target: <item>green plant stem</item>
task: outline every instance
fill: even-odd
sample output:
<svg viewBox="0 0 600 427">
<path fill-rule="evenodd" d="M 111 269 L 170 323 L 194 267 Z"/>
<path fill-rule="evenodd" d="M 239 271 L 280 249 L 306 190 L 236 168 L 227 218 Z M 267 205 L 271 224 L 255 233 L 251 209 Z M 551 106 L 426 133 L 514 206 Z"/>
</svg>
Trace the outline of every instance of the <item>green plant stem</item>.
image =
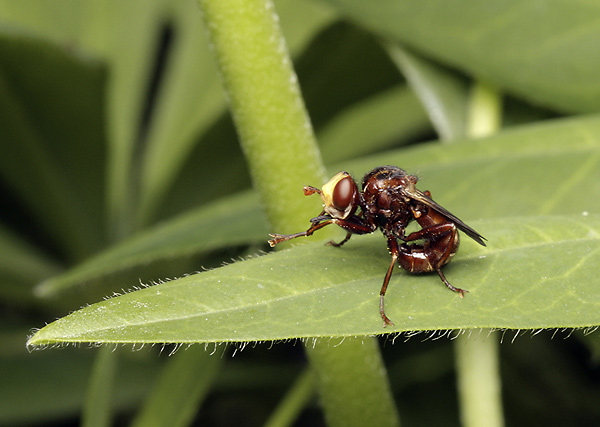
<svg viewBox="0 0 600 427">
<path fill-rule="evenodd" d="M 298 377 L 288 392 L 283 398 L 264 426 L 267 427 L 283 427 L 292 425 L 301 411 L 306 405 L 309 400 L 314 396 L 316 388 L 315 385 L 315 377 L 314 373 L 310 368 L 306 368 Z"/>
<path fill-rule="evenodd" d="M 458 337 L 454 345 L 458 378 L 458 386 L 462 425 L 466 427 L 499 427 L 504 426 L 501 397 L 501 384 L 498 359 L 499 343 L 497 333 L 491 333 L 488 329 L 470 334 L 466 333 Z"/>
<path fill-rule="evenodd" d="M 461 419 L 464 427 L 477 427 L 482 426 L 499 427 L 504 424 L 502 409 L 500 372 L 498 352 L 499 348 L 498 335 L 488 330 L 482 330 L 476 334 L 461 334 L 457 339 L 454 346 L 455 351 Z M 500 95 L 494 88 L 484 83 L 478 83 L 473 87 L 468 114 L 467 137 L 483 137 L 497 132 L 501 124 L 501 110 L 502 104 Z"/>
<path fill-rule="evenodd" d="M 340 343 L 322 340 L 316 342 L 313 349 L 308 354 L 313 368 L 317 374 L 317 381 L 323 397 L 329 399 L 329 409 L 326 413 L 327 425 L 332 426 L 348 427 L 355 426 L 400 426 L 399 416 L 391 399 L 391 391 L 385 367 L 379 350 L 377 341 L 369 337 L 344 338 Z"/>
<path fill-rule="evenodd" d="M 502 114 L 502 98 L 496 89 L 490 85 L 484 82 L 477 82 L 473 87 L 471 91 L 469 106 L 467 113 L 467 118 L 466 135 L 472 138 L 485 137 L 495 133 L 501 128 Z"/>
<path fill-rule="evenodd" d="M 210 354 L 201 344 L 185 349 L 181 349 L 169 359 L 160 377 L 133 423 L 131 427 L 160 426 L 170 427 L 189 426 L 197 412 L 198 408 L 210 389 L 219 371 L 223 361 L 221 354 Z"/>
<path fill-rule="evenodd" d="M 117 363 L 117 352 L 112 347 L 104 346 L 98 350 L 93 367 L 92 372 L 86 393 L 82 417 L 81 425 L 85 427 L 105 427 L 111 425 L 111 408 L 113 393 L 113 388 Z"/>
<path fill-rule="evenodd" d="M 318 185 L 325 180 L 325 172 L 288 52 L 278 22 L 272 0 L 199 0 L 230 107 L 255 186 L 263 201 L 271 229 L 280 233 L 296 232 L 307 228 L 309 219 L 319 212 L 321 203 L 318 197 L 305 198 L 301 192 L 304 184 Z M 340 422 L 349 406 L 353 406 L 354 425 L 370 425 L 372 420 L 369 416 L 373 401 L 387 408 L 386 413 L 396 414 L 393 400 L 384 371 L 379 350 L 374 338 L 349 339 L 339 348 L 325 342 L 306 347 L 311 363 L 318 366 L 316 370 L 326 417 L 333 425 L 345 425 Z M 370 391 L 369 400 L 363 398 L 366 389 Z M 322 378 L 327 373 L 329 380 Z"/>
<path fill-rule="evenodd" d="M 251 173 L 254 185 L 263 201 L 269 222 L 273 229 L 281 233 L 295 232 L 307 227 L 307 218 L 314 217 L 320 203 L 319 197 L 306 198 L 302 191 L 303 185 L 321 185 L 326 177 L 307 112 L 300 94 L 300 90 L 272 2 L 267 0 L 199 0 L 202 10 L 236 127 Z"/>
</svg>

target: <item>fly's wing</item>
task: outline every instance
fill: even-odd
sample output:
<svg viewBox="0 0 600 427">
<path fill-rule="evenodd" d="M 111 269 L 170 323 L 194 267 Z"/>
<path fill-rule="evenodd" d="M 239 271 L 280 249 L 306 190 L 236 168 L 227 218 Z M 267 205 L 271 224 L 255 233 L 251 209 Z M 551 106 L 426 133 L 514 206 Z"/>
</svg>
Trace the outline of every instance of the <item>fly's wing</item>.
<svg viewBox="0 0 600 427">
<path fill-rule="evenodd" d="M 458 229 L 462 231 L 482 246 L 486 246 L 485 241 L 484 243 L 485 238 L 458 218 L 418 189 L 414 189 L 414 191 L 407 191 L 407 196 L 435 210 L 447 219 L 455 224 Z"/>
</svg>

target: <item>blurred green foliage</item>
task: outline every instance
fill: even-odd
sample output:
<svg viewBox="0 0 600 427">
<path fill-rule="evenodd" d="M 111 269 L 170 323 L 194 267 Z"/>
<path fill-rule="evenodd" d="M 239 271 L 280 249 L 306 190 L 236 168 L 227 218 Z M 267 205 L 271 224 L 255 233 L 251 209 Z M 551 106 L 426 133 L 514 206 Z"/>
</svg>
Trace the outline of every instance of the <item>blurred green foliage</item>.
<svg viewBox="0 0 600 427">
<path fill-rule="evenodd" d="M 175 423 L 202 422 L 209 425 L 263 425 L 306 364 L 298 342 L 270 344 L 208 346 L 213 358 L 195 357 L 183 348 L 167 358 L 174 346 L 156 345 L 132 353 L 128 344 L 115 350 L 116 365 L 102 364 L 94 349 L 80 348 L 27 352 L 24 343 L 33 330 L 84 306 L 144 284 L 215 267 L 265 250 L 266 226 L 229 115 L 196 1 L 72 1 L 0 1 L 0 7 L 0 413 L 0 425 L 71 425 L 82 414 L 85 395 L 92 395 L 98 376 L 115 375 L 112 408 L 118 425 L 147 419 L 150 403 L 163 402 L 165 414 L 180 413 Z M 479 327 L 536 328 L 526 332 L 505 331 L 500 348 L 505 416 L 508 424 L 591 425 L 600 422 L 598 334 L 572 333 L 572 327 L 597 327 L 599 234 L 600 156 L 599 116 L 600 8 L 591 3 L 516 1 L 405 2 L 348 0 L 310 1 L 282 0 L 274 2 L 327 167 L 332 174 L 344 167 L 357 176 L 379 164 L 394 163 L 420 175 L 424 189 L 465 220 L 476 221 L 490 241 L 488 258 L 466 243 L 448 271 L 473 287 L 484 286 L 505 303 L 518 303 L 503 324 L 476 317 Z M 451 342 L 440 332 L 381 337 L 382 351 L 404 425 L 454 425 L 459 424 Z M 344 250 L 358 261 L 345 273 L 373 275 L 364 285 L 355 321 L 347 335 L 378 332 L 380 325 L 374 301 L 387 259 L 382 238 L 354 239 Z M 472 81 L 487 81 L 504 96 L 503 129 L 485 140 L 461 140 Z M 413 297 L 426 309 L 428 301 L 455 302 L 433 277 L 410 277 L 397 270 L 388 303 L 399 324 L 403 299 Z M 318 403 L 307 394 L 296 425 L 323 425 Z M 172 406 L 182 394 L 202 410 Z M 301 252 L 280 254 L 282 266 L 293 264 Z M 464 326 L 445 316 L 436 329 Z M 178 394 L 165 388 L 172 378 L 183 384 Z M 588 317 L 569 324 L 574 307 Z M 332 277 L 345 264 L 334 260 L 328 266 Z M 314 256 L 322 260 L 332 248 L 317 248 Z M 247 337 L 256 342 L 283 337 Z M 476 303 L 474 291 L 463 303 Z M 338 306 L 353 298 L 333 299 Z M 544 307 L 536 317 L 531 306 Z"/>
</svg>

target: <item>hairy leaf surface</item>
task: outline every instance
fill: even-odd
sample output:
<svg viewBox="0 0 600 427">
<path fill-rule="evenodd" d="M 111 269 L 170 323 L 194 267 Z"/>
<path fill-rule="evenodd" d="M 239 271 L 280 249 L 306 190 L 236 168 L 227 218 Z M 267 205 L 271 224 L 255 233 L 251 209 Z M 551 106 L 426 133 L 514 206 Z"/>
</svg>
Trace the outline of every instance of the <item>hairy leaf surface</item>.
<svg viewBox="0 0 600 427">
<path fill-rule="evenodd" d="M 445 269 L 448 280 L 471 291 L 462 299 L 444 287 L 436 275 L 415 275 L 396 269 L 391 281 L 386 300 L 388 316 L 395 322 L 396 328 L 383 329 L 378 310 L 378 294 L 389 259 L 384 240 L 378 235 L 356 237 L 342 248 L 327 247 L 318 242 L 260 257 L 123 295 L 82 309 L 47 326 L 34 335 L 28 343 L 33 346 L 63 342 L 222 342 L 278 340 L 307 337 L 348 336 L 379 334 L 384 332 L 468 328 L 516 328 L 586 327 L 600 324 L 600 285 L 596 269 L 600 262 L 600 215 L 574 216 L 520 217 L 474 222 L 473 226 L 490 240 L 486 249 L 464 237 L 461 251 Z"/>
</svg>

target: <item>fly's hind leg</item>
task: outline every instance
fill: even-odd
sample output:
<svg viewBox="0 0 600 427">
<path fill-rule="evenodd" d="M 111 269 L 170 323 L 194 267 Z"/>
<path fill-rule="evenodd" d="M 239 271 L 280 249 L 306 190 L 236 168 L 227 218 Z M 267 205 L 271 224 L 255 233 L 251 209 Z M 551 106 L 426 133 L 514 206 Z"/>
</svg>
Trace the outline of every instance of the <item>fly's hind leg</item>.
<svg viewBox="0 0 600 427">
<path fill-rule="evenodd" d="M 380 314 L 384 322 L 383 327 L 394 326 L 393 322 L 389 319 L 385 313 L 384 304 L 384 299 L 385 295 L 393 270 L 394 266 L 396 263 L 400 254 L 398 244 L 395 238 L 390 236 L 388 239 L 388 246 L 390 253 L 392 257 L 391 263 L 386 273 L 382 287 L 380 291 Z"/>
<path fill-rule="evenodd" d="M 458 233 L 455 225 L 449 222 L 431 226 L 410 234 L 403 239 L 406 242 L 424 239 L 426 244 L 405 244 L 401 246 L 399 259 L 398 261 L 401 267 L 412 273 L 422 273 L 436 271 L 444 284 L 451 290 L 459 294 L 461 298 L 469 291 L 451 285 L 441 270 L 441 267 L 448 263 L 458 248 Z"/>
<path fill-rule="evenodd" d="M 460 297 L 463 298 L 464 294 L 469 292 L 468 291 L 464 289 L 458 288 L 449 283 L 449 281 L 448 281 L 443 273 L 440 268 L 435 268 L 436 271 L 443 282 L 449 289 L 459 294 Z"/>
<path fill-rule="evenodd" d="M 341 241 L 338 243 L 337 243 L 332 240 L 331 239 L 328 243 L 327 241 L 327 245 L 336 247 L 340 247 L 348 241 L 349 241 L 352 235 L 352 233 L 351 232 L 347 232 L 347 234 L 345 238 Z"/>
</svg>

